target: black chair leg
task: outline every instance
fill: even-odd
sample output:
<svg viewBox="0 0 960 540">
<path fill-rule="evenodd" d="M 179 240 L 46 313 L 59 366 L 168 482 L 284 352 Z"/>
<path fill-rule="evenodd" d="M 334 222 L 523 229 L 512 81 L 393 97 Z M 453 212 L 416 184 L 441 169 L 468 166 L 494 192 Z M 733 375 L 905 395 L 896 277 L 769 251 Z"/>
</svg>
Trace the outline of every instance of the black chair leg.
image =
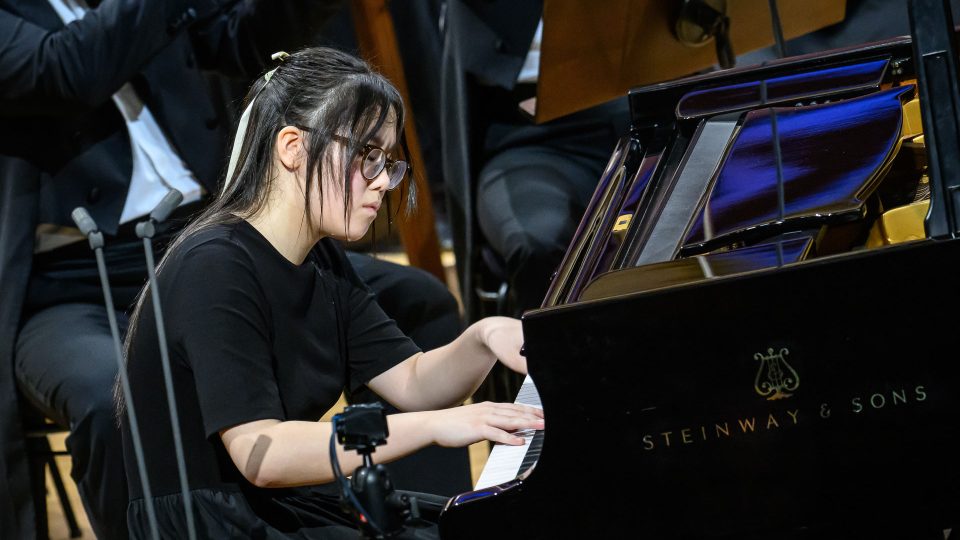
<svg viewBox="0 0 960 540">
<path fill-rule="evenodd" d="M 53 451 L 45 433 L 28 434 L 27 441 L 30 466 L 30 473 L 34 503 L 36 536 L 37 540 L 49 540 L 49 527 L 48 522 L 46 472 L 48 467 L 61 505 L 71 538 L 78 538 L 83 535 L 69 499 L 61 473 L 56 461 L 56 455 L 67 453 Z"/>
<path fill-rule="evenodd" d="M 56 462 L 56 455 L 50 454 L 47 464 L 50 469 L 51 474 L 66 521 L 68 526 L 70 538 L 77 538 L 81 537 L 81 532 L 70 502 L 59 468 Z"/>
<path fill-rule="evenodd" d="M 30 467 L 31 489 L 33 497 L 35 518 L 35 531 L 37 540 L 49 540 L 48 519 L 46 505 L 45 458 L 40 457 L 40 453 L 44 452 L 43 445 L 38 439 L 27 439 L 30 457 L 29 465 Z"/>
</svg>

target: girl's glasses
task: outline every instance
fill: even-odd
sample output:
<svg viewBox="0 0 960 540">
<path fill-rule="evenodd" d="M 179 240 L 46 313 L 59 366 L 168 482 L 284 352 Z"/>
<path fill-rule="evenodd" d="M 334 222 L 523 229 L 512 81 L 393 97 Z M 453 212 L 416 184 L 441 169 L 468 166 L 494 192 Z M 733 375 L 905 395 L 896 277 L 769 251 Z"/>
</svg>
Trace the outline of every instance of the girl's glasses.
<svg viewBox="0 0 960 540">
<path fill-rule="evenodd" d="M 386 169 L 389 178 L 387 190 L 392 190 L 399 186 L 407 172 L 413 169 L 406 161 L 391 159 L 383 149 L 373 144 L 365 144 L 360 155 L 361 159 L 360 172 L 368 182 L 372 182 Z M 337 135 L 333 135 L 334 139 L 347 143 L 353 142 L 351 140 Z"/>
</svg>

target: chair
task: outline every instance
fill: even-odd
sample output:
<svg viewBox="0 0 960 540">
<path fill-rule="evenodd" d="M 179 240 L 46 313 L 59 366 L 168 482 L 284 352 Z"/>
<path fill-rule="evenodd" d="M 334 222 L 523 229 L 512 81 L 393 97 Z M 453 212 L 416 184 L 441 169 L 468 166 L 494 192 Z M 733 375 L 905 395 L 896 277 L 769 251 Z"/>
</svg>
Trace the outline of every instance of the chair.
<svg viewBox="0 0 960 540">
<path fill-rule="evenodd" d="M 48 436 L 69 430 L 51 421 L 30 405 L 23 403 L 22 409 L 27 452 L 29 462 L 35 513 L 36 539 L 41 540 L 48 540 L 49 532 L 46 491 L 46 471 L 48 467 L 66 520 L 70 538 L 80 538 L 82 534 L 67 493 L 62 475 L 56 461 L 56 456 L 69 454 L 63 450 L 52 450 Z"/>
</svg>

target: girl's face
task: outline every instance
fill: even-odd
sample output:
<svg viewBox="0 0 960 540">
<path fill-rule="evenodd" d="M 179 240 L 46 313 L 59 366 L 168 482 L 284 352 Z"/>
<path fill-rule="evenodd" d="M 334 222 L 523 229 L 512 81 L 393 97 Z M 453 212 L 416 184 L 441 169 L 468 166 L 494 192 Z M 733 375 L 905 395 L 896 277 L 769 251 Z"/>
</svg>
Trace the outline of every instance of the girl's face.
<svg viewBox="0 0 960 540">
<path fill-rule="evenodd" d="M 371 180 L 364 177 L 360 168 L 363 152 L 355 158 L 348 168 L 351 179 L 351 198 L 349 212 L 345 213 L 345 205 L 342 176 L 343 167 L 341 158 L 344 142 L 334 140 L 329 148 L 333 153 L 332 170 L 323 175 L 323 201 L 319 201 L 319 195 L 315 189 L 311 199 L 312 219 L 314 224 L 319 226 L 320 237 L 330 236 L 344 241 L 356 241 L 364 236 L 376 217 L 389 184 L 389 176 L 386 168 Z M 370 144 L 383 148 L 389 154 L 393 153 L 396 142 L 396 115 L 391 111 L 378 133 L 371 139 Z"/>
</svg>

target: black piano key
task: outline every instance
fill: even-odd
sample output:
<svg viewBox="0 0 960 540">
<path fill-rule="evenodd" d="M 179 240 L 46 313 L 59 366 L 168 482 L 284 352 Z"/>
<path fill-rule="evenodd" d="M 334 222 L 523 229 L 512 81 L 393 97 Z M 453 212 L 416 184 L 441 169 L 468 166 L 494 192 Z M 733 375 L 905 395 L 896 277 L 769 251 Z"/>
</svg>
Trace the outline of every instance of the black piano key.
<svg viewBox="0 0 960 540">
<path fill-rule="evenodd" d="M 518 473 L 522 473 L 534 465 L 538 461 L 543 442 L 543 438 L 544 430 L 537 430 L 534 434 L 530 445 L 518 470 Z"/>
</svg>

